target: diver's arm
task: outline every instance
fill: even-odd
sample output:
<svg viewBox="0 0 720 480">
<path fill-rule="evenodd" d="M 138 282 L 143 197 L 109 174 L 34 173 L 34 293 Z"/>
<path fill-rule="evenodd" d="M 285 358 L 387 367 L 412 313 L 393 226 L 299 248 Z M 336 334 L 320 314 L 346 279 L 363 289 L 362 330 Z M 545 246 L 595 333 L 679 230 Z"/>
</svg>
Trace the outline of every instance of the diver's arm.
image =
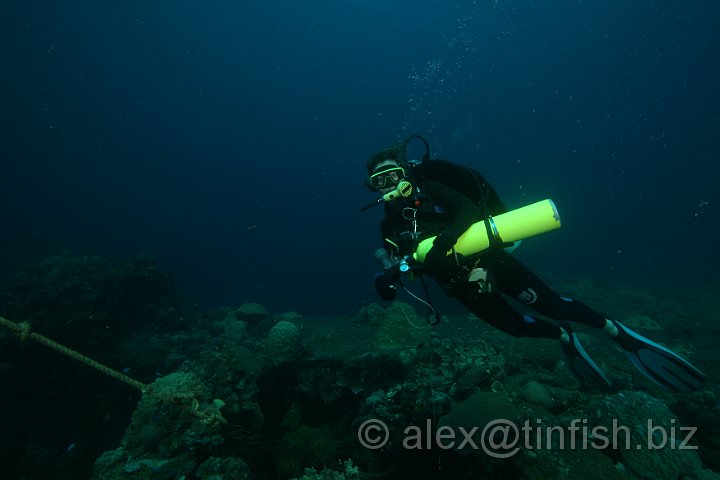
<svg viewBox="0 0 720 480">
<path fill-rule="evenodd" d="M 436 241 L 449 248 L 453 247 L 460 236 L 474 223 L 480 220 L 481 213 L 476 205 L 465 195 L 438 182 L 431 181 L 427 181 L 425 185 L 426 192 L 431 199 L 439 206 L 445 209 L 447 213 L 451 215 L 451 220 L 443 232 Z"/>
<path fill-rule="evenodd" d="M 392 236 L 392 232 L 391 221 L 389 217 L 385 216 L 381 222 L 380 230 L 382 243 L 383 248 L 391 254 L 390 244 L 385 240 Z"/>
<path fill-rule="evenodd" d="M 494 188 L 480 172 L 467 167 L 450 162 L 446 160 L 436 159 L 424 163 L 424 174 L 426 179 L 434 181 L 459 192 L 477 191 L 478 195 L 471 198 L 478 206 L 483 215 L 497 215 L 508 211 Z"/>
<path fill-rule="evenodd" d="M 486 207 L 488 212 L 492 215 L 497 215 L 508 212 L 508 210 L 493 187 L 483 178 L 482 181 L 482 186 L 484 190 L 485 200 Z"/>
</svg>

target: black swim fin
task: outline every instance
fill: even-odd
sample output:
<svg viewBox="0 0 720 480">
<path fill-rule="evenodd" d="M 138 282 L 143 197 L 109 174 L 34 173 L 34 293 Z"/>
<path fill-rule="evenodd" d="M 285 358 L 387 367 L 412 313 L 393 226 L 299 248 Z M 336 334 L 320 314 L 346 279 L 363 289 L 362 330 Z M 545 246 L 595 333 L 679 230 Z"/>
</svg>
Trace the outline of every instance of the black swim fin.
<svg viewBox="0 0 720 480">
<path fill-rule="evenodd" d="M 684 392 L 689 392 L 702 388 L 706 378 L 705 374 L 674 352 L 638 334 L 619 322 L 613 321 L 618 330 L 618 336 L 613 338 L 624 351 L 635 366 L 646 376 L 655 382 L 668 389 Z"/>
<path fill-rule="evenodd" d="M 601 368 L 594 362 L 584 349 L 578 338 L 572 331 L 568 331 L 570 341 L 566 344 L 561 342 L 568 366 L 577 377 L 582 381 L 606 388 L 610 387 L 611 384 Z"/>
</svg>

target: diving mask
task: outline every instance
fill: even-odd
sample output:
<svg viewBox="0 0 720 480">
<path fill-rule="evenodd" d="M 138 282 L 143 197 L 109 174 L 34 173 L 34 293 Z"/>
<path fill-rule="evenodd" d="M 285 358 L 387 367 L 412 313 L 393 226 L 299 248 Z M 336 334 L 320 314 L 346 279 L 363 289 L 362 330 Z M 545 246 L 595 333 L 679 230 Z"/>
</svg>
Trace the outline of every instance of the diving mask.
<svg viewBox="0 0 720 480">
<path fill-rule="evenodd" d="M 388 165 L 373 173 L 369 178 L 369 182 L 372 189 L 379 190 L 398 185 L 401 180 L 405 179 L 406 175 L 404 168 L 394 165 Z"/>
</svg>

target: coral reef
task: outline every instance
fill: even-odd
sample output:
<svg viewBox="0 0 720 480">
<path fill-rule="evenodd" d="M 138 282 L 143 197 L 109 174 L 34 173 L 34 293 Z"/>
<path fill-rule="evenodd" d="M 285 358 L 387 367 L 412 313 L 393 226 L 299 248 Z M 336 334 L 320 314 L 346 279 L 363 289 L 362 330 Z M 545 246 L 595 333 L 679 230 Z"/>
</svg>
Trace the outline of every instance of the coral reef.
<svg viewBox="0 0 720 480">
<path fill-rule="evenodd" d="M 703 470 L 701 462 L 693 443 L 685 444 L 686 433 L 696 428 L 679 424 L 666 403 L 643 392 L 622 391 L 594 401 L 587 408 L 596 410 L 596 426 L 601 426 L 603 431 L 610 433 L 614 438 L 610 438 L 619 452 L 625 466 L 640 478 L 648 478 L 664 480 L 698 476 Z"/>
<path fill-rule="evenodd" d="M 291 361 L 296 359 L 300 353 L 301 349 L 299 328 L 293 323 L 285 320 L 281 320 L 272 327 L 265 340 L 266 352 L 275 364 L 279 364 Z"/>
<path fill-rule="evenodd" d="M 27 316 L 38 326 L 60 334 L 80 328 L 84 333 L 81 343 L 113 365 L 129 364 L 127 371 L 150 385 L 141 395 L 70 365 L 54 364 L 52 354 L 34 352 L 42 363 L 23 362 L 23 348 L 13 336 L 1 335 L 0 381 L 7 392 L 30 381 L 51 385 L 56 374 L 63 380 L 49 390 L 67 398 L 65 412 L 82 412 L 66 430 L 93 432 L 112 409 L 117 427 L 101 442 L 98 435 L 50 450 L 28 440 L 18 457 L 26 460 L 8 470 L 16 478 L 57 470 L 59 464 L 85 461 L 82 478 L 112 479 L 353 479 L 380 476 L 389 479 L 418 477 L 556 479 L 593 478 L 685 478 L 712 479 L 720 465 L 720 411 L 714 386 L 691 394 L 672 394 L 639 377 L 623 356 L 607 339 L 583 336 L 583 342 L 615 381 L 609 392 L 581 386 L 568 371 L 556 341 L 511 338 L 473 318 L 451 317 L 431 328 L 407 303 L 367 304 L 354 314 L 334 317 L 306 317 L 295 312 L 275 313 L 261 304 L 249 304 L 201 312 L 175 304 L 169 277 L 146 259 L 115 268 L 96 258 L 55 258 L 0 291 L 8 306 L 5 315 Z M 645 302 L 661 303 L 667 311 L 680 312 L 685 304 L 649 294 L 581 281 L 564 286 L 591 298 L 618 295 L 607 305 L 614 315 L 692 357 L 697 349 L 712 349 L 714 344 L 665 320 L 655 306 L 638 307 Z M 593 447 L 590 443 L 601 438 L 593 428 L 612 428 L 614 418 L 627 427 L 630 443 L 664 440 L 657 426 L 675 434 L 665 437 L 668 449 Z M 509 457 L 503 448 L 481 448 L 484 429 L 501 420 L 530 435 Z M 387 436 L 378 448 L 363 445 L 360 428 L 369 423 L 387 428 Z M 436 441 L 438 432 L 460 432 L 463 428 L 474 442 L 447 448 Z M 698 426 L 693 442 L 699 450 L 680 450 L 680 427 Z M 6 412 L 2 423 L 11 432 L 27 432 L 26 413 L 16 420 Z M 126 311 L 138 314 L 128 325 L 120 325 Z M 715 357 L 705 355 L 703 368 L 714 368 Z M 34 380 L 40 365 L 52 374 Z M 697 316 L 710 323 L 715 317 L 704 311 Z M 87 339 L 98 341 L 103 351 L 93 349 Z M 40 415 L 43 406 L 33 403 L 30 410 Z M 129 297 L 139 305 L 120 308 Z M 116 336 L 106 337 L 106 324 Z M 6 441 L 7 452 L 18 452 Z"/>
</svg>

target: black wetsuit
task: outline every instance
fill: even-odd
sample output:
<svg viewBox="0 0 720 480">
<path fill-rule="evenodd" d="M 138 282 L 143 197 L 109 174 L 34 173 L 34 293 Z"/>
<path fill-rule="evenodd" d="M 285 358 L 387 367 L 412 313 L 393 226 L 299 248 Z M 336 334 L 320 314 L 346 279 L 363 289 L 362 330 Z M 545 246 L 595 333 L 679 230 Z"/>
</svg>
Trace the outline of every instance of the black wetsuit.
<svg viewBox="0 0 720 480">
<path fill-rule="evenodd" d="M 605 325 L 605 317 L 579 302 L 558 296 L 538 277 L 499 245 L 479 255 L 459 258 L 458 263 L 433 277 L 444 290 L 482 320 L 515 337 L 559 338 L 562 332 L 558 326 L 537 317 L 523 314 L 512 306 L 502 294 L 520 301 L 542 315 L 558 320 L 576 322 L 599 328 Z M 385 215 L 381 227 L 385 248 L 392 254 L 397 256 L 412 254 L 419 240 L 441 234 L 446 244 L 454 244 L 459 236 L 472 224 L 491 215 L 496 215 L 508 211 L 492 186 L 476 171 L 442 160 L 428 160 L 409 169 L 410 178 L 415 188 L 415 196 L 395 200 L 385 203 Z M 477 283 L 466 281 L 470 270 L 479 266 L 492 272 L 494 290 L 490 293 L 480 292 Z"/>
</svg>

